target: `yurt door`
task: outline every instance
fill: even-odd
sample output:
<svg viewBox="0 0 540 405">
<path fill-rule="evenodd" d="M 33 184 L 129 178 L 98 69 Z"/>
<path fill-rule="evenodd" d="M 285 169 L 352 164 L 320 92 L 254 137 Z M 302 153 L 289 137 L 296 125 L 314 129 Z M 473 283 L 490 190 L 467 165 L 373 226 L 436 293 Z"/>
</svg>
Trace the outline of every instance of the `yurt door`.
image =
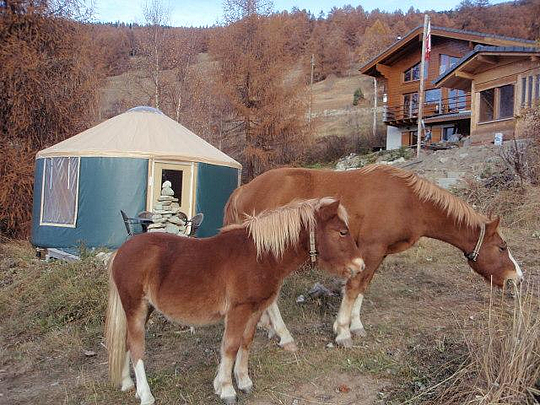
<svg viewBox="0 0 540 405">
<path fill-rule="evenodd" d="M 174 192 L 174 197 L 178 199 L 181 211 L 189 217 L 193 215 L 192 211 L 194 200 L 193 180 L 194 168 L 191 164 L 181 164 L 163 163 L 155 162 L 153 166 L 153 180 L 152 203 L 150 209 L 156 203 L 162 192 L 162 186 L 165 181 L 169 181 Z"/>
</svg>

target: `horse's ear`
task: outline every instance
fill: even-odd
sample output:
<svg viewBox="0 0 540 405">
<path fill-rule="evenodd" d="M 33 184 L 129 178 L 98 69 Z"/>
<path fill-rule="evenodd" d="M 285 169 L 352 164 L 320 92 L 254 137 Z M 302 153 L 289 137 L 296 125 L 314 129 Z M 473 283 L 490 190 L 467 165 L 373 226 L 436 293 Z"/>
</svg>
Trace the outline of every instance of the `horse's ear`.
<svg viewBox="0 0 540 405">
<path fill-rule="evenodd" d="M 319 208 L 319 214 L 322 220 L 327 220 L 337 215 L 340 202 L 341 201 L 337 200 L 336 201 L 323 205 Z"/>
<path fill-rule="evenodd" d="M 491 236 L 495 234 L 497 232 L 500 221 L 500 217 L 499 216 L 495 216 L 495 218 L 486 224 L 486 235 Z"/>
</svg>

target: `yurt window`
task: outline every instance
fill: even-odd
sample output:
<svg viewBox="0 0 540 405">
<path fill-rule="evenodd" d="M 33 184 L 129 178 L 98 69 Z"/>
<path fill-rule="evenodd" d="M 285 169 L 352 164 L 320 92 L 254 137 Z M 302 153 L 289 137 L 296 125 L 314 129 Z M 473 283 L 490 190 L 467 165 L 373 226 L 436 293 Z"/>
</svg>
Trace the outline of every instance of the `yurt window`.
<svg viewBox="0 0 540 405">
<path fill-rule="evenodd" d="M 43 225 L 67 226 L 74 227 L 76 222 L 78 196 L 79 174 L 79 167 L 80 159 L 77 157 L 56 157 L 52 158 L 45 158 L 43 175 L 42 190 L 41 223 Z"/>
</svg>

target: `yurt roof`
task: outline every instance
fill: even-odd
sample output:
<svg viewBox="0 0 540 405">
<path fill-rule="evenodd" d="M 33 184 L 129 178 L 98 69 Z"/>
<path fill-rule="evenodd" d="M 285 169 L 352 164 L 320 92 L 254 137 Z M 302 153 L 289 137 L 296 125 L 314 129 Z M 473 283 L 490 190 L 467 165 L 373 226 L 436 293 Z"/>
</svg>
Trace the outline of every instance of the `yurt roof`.
<svg viewBox="0 0 540 405">
<path fill-rule="evenodd" d="M 137 107 L 127 111 L 81 133 L 37 153 L 36 158 L 69 156 L 92 157 L 125 157 L 191 161 L 241 168 L 239 163 L 192 132 L 177 122 L 168 117 L 158 110 L 150 107 Z"/>
</svg>

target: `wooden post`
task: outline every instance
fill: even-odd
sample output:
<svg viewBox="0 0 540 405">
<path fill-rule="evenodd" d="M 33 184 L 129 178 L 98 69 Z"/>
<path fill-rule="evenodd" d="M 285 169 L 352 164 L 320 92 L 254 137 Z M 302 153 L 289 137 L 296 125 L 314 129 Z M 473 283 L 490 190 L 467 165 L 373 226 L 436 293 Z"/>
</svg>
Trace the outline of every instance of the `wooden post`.
<svg viewBox="0 0 540 405">
<path fill-rule="evenodd" d="M 377 130 L 377 110 L 378 104 L 377 83 L 377 78 L 373 76 L 374 88 L 374 95 L 373 122 L 373 138 L 375 141 Z"/>
<path fill-rule="evenodd" d="M 420 82 L 418 106 L 417 127 L 417 157 L 421 156 L 420 155 L 422 134 L 422 121 L 423 117 L 424 95 L 424 83 L 425 79 L 424 74 L 426 54 L 426 44 L 428 32 L 429 16 L 425 13 L 424 20 L 424 24 L 422 42 L 422 52 L 420 68 Z"/>
<path fill-rule="evenodd" d="M 312 109 L 313 97 L 313 90 L 314 70 L 314 54 L 312 54 L 311 57 L 311 66 L 310 85 L 310 99 L 309 103 L 308 120 L 309 125 L 311 122 Z"/>
</svg>

